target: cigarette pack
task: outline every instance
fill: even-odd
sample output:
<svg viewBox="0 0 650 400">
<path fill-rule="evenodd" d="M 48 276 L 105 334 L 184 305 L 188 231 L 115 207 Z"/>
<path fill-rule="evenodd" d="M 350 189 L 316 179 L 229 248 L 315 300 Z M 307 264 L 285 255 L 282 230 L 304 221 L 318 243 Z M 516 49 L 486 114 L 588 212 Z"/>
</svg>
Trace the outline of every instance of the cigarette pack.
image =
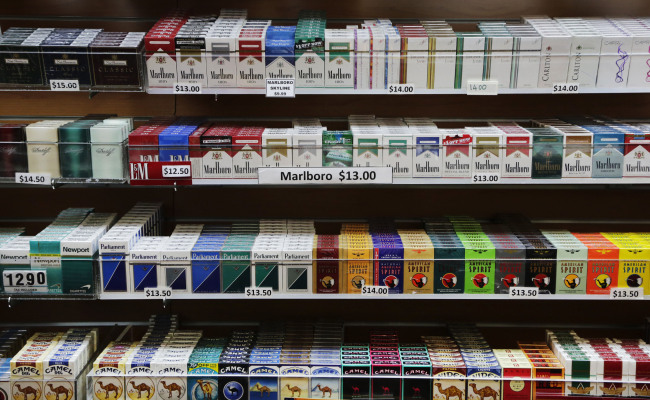
<svg viewBox="0 0 650 400">
<path fill-rule="evenodd" d="M 470 178 L 472 169 L 472 145 L 473 139 L 471 134 L 463 130 L 457 130 L 445 129 L 440 131 L 442 135 L 443 155 L 443 161 L 442 176 L 449 178 Z"/>
</svg>

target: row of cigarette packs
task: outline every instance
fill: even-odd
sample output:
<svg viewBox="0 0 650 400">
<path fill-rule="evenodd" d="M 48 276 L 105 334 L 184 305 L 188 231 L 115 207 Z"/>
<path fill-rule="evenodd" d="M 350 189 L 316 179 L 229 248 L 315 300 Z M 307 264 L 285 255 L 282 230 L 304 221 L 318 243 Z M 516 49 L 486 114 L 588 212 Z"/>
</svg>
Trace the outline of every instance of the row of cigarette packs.
<svg viewBox="0 0 650 400">
<path fill-rule="evenodd" d="M 318 119 L 294 120 L 292 128 L 274 128 L 228 125 L 190 118 L 156 118 L 134 130 L 129 136 L 129 160 L 131 164 L 131 179 L 137 179 L 135 164 L 153 162 L 191 162 L 192 179 L 256 179 L 260 167 L 391 167 L 395 178 L 470 178 L 477 173 L 492 173 L 504 178 L 535 178 L 544 179 L 650 177 L 650 125 L 592 118 L 533 120 L 528 128 L 517 122 L 497 122 L 460 129 L 439 129 L 430 118 L 376 118 L 370 115 L 350 116 L 348 131 L 328 131 Z M 290 172 L 287 179 L 309 181 L 306 173 Z"/>
<path fill-rule="evenodd" d="M 125 164 L 126 142 L 128 135 L 133 129 L 133 119 L 108 116 L 92 115 L 78 120 L 44 120 L 28 124 L 14 123 L 0 123 L 0 177 L 13 178 L 16 173 L 26 172 L 33 173 L 48 173 L 53 179 L 62 178 L 125 179 L 126 171 Z"/>
<path fill-rule="evenodd" d="M 413 84 L 416 88 L 443 89 L 465 88 L 469 80 L 496 80 L 501 88 L 550 88 L 556 83 L 578 83 L 584 87 L 612 88 L 647 87 L 650 83 L 647 78 L 650 40 L 650 21 L 645 18 L 572 18 L 524 17 L 520 22 L 488 21 L 478 23 L 472 32 L 457 31 L 445 20 L 422 20 L 408 24 L 395 24 L 387 19 L 364 20 L 361 25 L 348 25 L 348 29 L 327 29 L 325 13 L 301 12 L 296 26 L 272 26 L 273 20 L 248 20 L 246 10 L 222 10 L 219 16 L 189 16 L 182 12 L 176 12 L 158 21 L 145 37 L 148 86 L 156 88 L 171 88 L 177 82 L 192 83 L 211 88 L 265 88 L 265 79 L 295 79 L 297 88 L 385 89 L 391 84 Z"/>
<path fill-rule="evenodd" d="M 77 80 L 80 88 L 90 88 L 103 89 L 118 88 L 125 89 L 129 88 L 142 89 L 144 83 L 143 70 L 144 32 L 108 32 L 100 29 L 56 28 L 11 28 L 0 34 L 0 86 L 48 86 L 52 80 Z"/>
</svg>

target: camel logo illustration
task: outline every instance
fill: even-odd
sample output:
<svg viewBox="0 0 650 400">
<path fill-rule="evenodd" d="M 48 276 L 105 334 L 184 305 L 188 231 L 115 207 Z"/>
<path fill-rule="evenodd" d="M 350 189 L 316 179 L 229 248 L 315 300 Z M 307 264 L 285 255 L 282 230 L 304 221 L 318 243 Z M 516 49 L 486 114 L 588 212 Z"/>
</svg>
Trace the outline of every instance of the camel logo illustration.
<svg viewBox="0 0 650 400">
<path fill-rule="evenodd" d="M 606 274 L 599 274 L 595 279 L 596 284 L 599 288 L 604 289 L 608 288 L 611 284 L 611 278 Z"/>
<path fill-rule="evenodd" d="M 313 391 L 317 390 L 316 389 L 321 391 L 322 393 L 322 397 L 324 398 L 326 393 L 329 393 L 329 398 L 333 397 L 332 396 L 332 389 L 327 386 L 323 387 L 322 388 L 320 384 L 318 384 L 314 389 Z"/>
<path fill-rule="evenodd" d="M 335 284 L 335 279 L 330 276 L 325 276 L 325 277 L 321 279 L 321 284 L 324 288 L 329 289 L 331 289 Z"/>
<path fill-rule="evenodd" d="M 418 387 L 414 387 L 412 388 L 413 396 L 411 397 L 418 398 L 422 397 L 421 394 L 421 389 Z"/>
<path fill-rule="evenodd" d="M 478 390 L 477 391 L 476 384 L 472 383 L 468 385 L 473 389 L 473 392 L 479 396 L 481 400 L 485 400 L 485 398 L 492 398 L 493 400 L 497 400 L 499 397 L 499 392 L 487 386 Z"/>
<path fill-rule="evenodd" d="M 15 384 L 14 389 L 13 396 L 14 400 L 40 400 L 41 392 L 40 388 L 22 384 Z"/>
<path fill-rule="evenodd" d="M 271 396 L 271 390 L 268 386 L 262 385 L 258 382 L 253 386 L 253 390 L 261 392 L 260 393 L 261 398 L 266 393 L 268 398 L 269 397 Z"/>
<path fill-rule="evenodd" d="M 128 394 L 131 399 L 142 399 L 146 400 L 151 399 L 154 393 L 154 388 L 152 382 L 146 382 L 136 383 L 135 380 L 131 380 L 129 383 L 131 387 L 128 391 Z"/>
<path fill-rule="evenodd" d="M 167 381 L 163 380 L 159 383 L 162 386 L 163 390 L 160 389 L 158 390 L 161 396 L 165 396 L 164 395 L 165 390 L 168 393 L 167 398 L 170 399 L 175 398 L 180 399 L 184 392 L 184 388 L 174 382 L 167 384 Z M 175 391 L 177 394 L 176 396 Z"/>
<path fill-rule="evenodd" d="M 509 274 L 502 278 L 502 280 L 503 284 L 508 288 L 518 286 L 519 282 L 519 277 L 513 274 Z"/>
<path fill-rule="evenodd" d="M 195 400 L 213 400 L 212 393 L 217 390 L 217 385 L 214 381 L 210 380 L 196 380 L 197 385 L 194 388 L 193 392 Z"/>
<path fill-rule="evenodd" d="M 381 386 L 381 387 L 383 391 L 383 395 L 392 395 L 391 390 L 390 392 L 390 388 L 383 386 Z"/>
<path fill-rule="evenodd" d="M 301 394 L 302 390 L 296 386 L 291 387 L 288 383 L 286 386 L 288 390 L 292 393 L 291 397 L 301 397 Z M 296 391 L 298 394 L 298 396 L 295 396 Z"/>
<path fill-rule="evenodd" d="M 441 384 L 440 383 L 436 383 L 435 385 L 440 393 L 445 396 L 445 400 L 449 400 L 452 397 L 456 397 L 460 400 L 464 400 L 464 392 L 456 387 L 457 386 L 451 386 L 445 389 L 443 389 Z"/>
<path fill-rule="evenodd" d="M 121 384 L 119 387 L 112 383 L 108 383 L 104 384 L 101 380 L 96 383 L 95 392 L 97 397 L 103 400 L 116 399 L 120 397 L 122 393 L 122 389 Z"/>
<path fill-rule="evenodd" d="M 350 387 L 353 389 L 353 396 L 358 395 L 360 395 L 360 391 L 359 387 L 354 386 Z"/>
<path fill-rule="evenodd" d="M 567 288 L 574 289 L 579 286 L 580 282 L 580 278 L 576 275 L 574 274 L 570 274 L 565 277 L 564 282 L 564 283 Z"/>
<path fill-rule="evenodd" d="M 351 281 L 352 286 L 357 289 L 361 289 L 365 284 L 366 283 L 364 278 L 361 276 L 356 275 Z"/>
<path fill-rule="evenodd" d="M 224 385 L 223 392 L 224 396 L 229 400 L 237 400 L 241 399 L 244 393 L 243 387 L 239 382 L 235 381 L 231 381 Z"/>
<path fill-rule="evenodd" d="M 60 382 L 55 382 L 54 384 L 50 383 L 46 384 L 46 389 L 50 388 L 45 394 L 46 400 L 71 400 L 73 392 L 71 387 L 66 387 L 58 383 Z"/>
<path fill-rule="evenodd" d="M 441 279 L 443 285 L 447 288 L 452 288 L 456 286 L 458 280 L 456 276 L 457 275 L 455 275 L 451 273 L 446 273 Z"/>
<path fill-rule="evenodd" d="M 477 287 L 482 289 L 483 288 L 489 283 L 489 279 L 486 275 L 482 274 L 476 274 L 472 279 L 473 284 Z"/>
<path fill-rule="evenodd" d="M 412 285 L 418 288 L 422 288 L 427 284 L 428 280 L 426 276 L 423 274 L 419 273 L 414 275 L 411 279 Z"/>
<path fill-rule="evenodd" d="M 643 283 L 643 279 L 640 275 L 636 274 L 631 274 L 633 275 L 628 276 L 626 282 L 628 286 L 633 288 L 640 287 Z"/>
</svg>

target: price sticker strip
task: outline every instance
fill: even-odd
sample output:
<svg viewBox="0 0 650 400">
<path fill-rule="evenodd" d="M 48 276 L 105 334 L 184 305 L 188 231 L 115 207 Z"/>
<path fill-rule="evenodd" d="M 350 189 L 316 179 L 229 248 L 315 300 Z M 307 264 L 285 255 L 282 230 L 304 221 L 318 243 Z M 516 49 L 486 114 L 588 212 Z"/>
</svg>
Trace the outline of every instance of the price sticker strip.
<svg viewBox="0 0 650 400">
<path fill-rule="evenodd" d="M 272 297 L 273 293 L 272 289 L 264 288 L 253 288 L 249 287 L 245 289 L 245 294 L 246 298 L 268 298 Z"/>
<path fill-rule="evenodd" d="M 171 288 L 167 287 L 158 287 L 156 288 L 145 288 L 144 292 L 147 299 L 168 299 L 172 298 L 173 292 Z"/>
<path fill-rule="evenodd" d="M 355 168 L 259 168 L 259 173 L 258 184 L 287 184 L 291 185 L 295 184 L 299 185 L 310 184 L 389 184 L 393 182 L 392 167 L 386 167 L 368 168 L 359 167 Z"/>
<path fill-rule="evenodd" d="M 411 84 L 399 84 L 395 85 L 390 85 L 388 88 L 388 93 L 391 94 L 412 94 L 416 91 L 415 90 L 414 86 Z"/>
<path fill-rule="evenodd" d="M 389 288 L 386 286 L 368 286 L 364 285 L 361 289 L 361 293 L 363 296 L 380 297 L 387 297 L 389 293 Z"/>
<path fill-rule="evenodd" d="M 555 94 L 578 94 L 580 91 L 580 87 L 578 83 L 574 83 L 570 84 L 566 83 L 554 83 L 552 93 Z"/>
<path fill-rule="evenodd" d="M 539 287 L 510 287 L 509 292 L 509 298 L 524 299 L 535 299 L 539 297 Z"/>
<path fill-rule="evenodd" d="M 190 166 L 184 165 L 180 166 L 168 165 L 164 165 L 162 168 L 162 174 L 163 178 L 187 178 L 191 177 L 191 170 Z"/>
<path fill-rule="evenodd" d="M 50 89 L 53 91 L 79 91 L 80 89 L 78 80 L 50 80 Z"/>
<path fill-rule="evenodd" d="M 494 183 L 499 183 L 500 181 L 500 174 L 496 173 L 477 173 L 472 176 L 472 182 L 475 183 L 485 183 L 489 184 Z"/>
<path fill-rule="evenodd" d="M 51 174 L 47 173 L 15 173 L 15 182 L 22 184 L 45 185 L 49 185 L 52 183 Z"/>
<path fill-rule="evenodd" d="M 3 285 L 6 293 L 47 293 L 48 291 L 46 271 L 9 270 L 3 272 Z"/>
<path fill-rule="evenodd" d="M 187 83 L 179 82 L 174 85 L 174 94 L 202 94 L 202 86 L 199 84 Z"/>
<path fill-rule="evenodd" d="M 612 288 L 610 294 L 610 299 L 623 300 L 644 300 L 644 288 Z"/>
<path fill-rule="evenodd" d="M 289 98 L 295 98 L 295 79 L 266 79 L 266 97 Z"/>
</svg>

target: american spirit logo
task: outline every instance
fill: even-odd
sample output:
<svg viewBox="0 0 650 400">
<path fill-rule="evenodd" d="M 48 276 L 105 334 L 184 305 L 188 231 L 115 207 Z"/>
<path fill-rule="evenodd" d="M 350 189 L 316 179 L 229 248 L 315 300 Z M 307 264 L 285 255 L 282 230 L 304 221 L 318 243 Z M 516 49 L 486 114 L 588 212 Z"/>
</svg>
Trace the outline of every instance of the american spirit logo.
<svg viewBox="0 0 650 400">
<path fill-rule="evenodd" d="M 562 274 L 582 274 L 585 266 L 583 262 L 562 262 L 560 265 L 560 270 Z"/>
</svg>

